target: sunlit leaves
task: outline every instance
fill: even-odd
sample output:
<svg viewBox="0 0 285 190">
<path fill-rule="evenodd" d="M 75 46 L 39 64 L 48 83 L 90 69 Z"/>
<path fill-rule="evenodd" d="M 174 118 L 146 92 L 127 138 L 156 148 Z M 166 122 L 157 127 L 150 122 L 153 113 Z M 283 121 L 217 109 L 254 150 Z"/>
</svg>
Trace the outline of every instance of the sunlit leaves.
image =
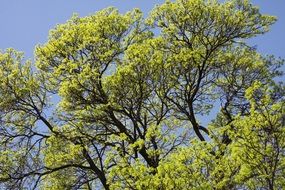
<svg viewBox="0 0 285 190">
<path fill-rule="evenodd" d="M 10 48 L 0 54 L 0 109 L 1 113 L 0 140 L 0 181 L 5 188 L 24 188 L 28 187 L 46 189 L 184 189 L 281 189 L 284 185 L 284 142 L 284 85 L 275 83 L 274 78 L 282 75 L 279 69 L 283 62 L 271 56 L 265 57 L 247 45 L 246 39 L 266 32 L 275 21 L 275 17 L 264 15 L 248 1 L 233 0 L 222 2 L 214 0 L 178 0 L 168 1 L 154 8 L 146 20 L 138 9 L 122 14 L 116 8 L 108 8 L 86 17 L 75 15 L 64 24 L 59 24 L 51 31 L 47 42 L 36 47 L 34 64 L 23 59 L 22 54 Z M 210 112 L 217 110 L 218 116 L 207 126 L 202 126 L 200 121 Z M 54 101 L 54 107 L 49 101 L 49 95 Z"/>
</svg>

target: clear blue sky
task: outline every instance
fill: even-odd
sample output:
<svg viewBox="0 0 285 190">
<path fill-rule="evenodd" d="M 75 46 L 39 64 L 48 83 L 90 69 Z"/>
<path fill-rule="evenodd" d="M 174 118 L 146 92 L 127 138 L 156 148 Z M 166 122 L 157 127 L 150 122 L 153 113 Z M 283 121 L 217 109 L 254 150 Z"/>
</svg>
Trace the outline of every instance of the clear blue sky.
<svg viewBox="0 0 285 190">
<path fill-rule="evenodd" d="M 49 30 L 59 23 L 63 23 L 70 18 L 73 13 L 77 13 L 81 16 L 84 16 L 92 14 L 98 10 L 110 6 L 116 6 L 122 13 L 135 7 L 142 9 L 146 14 L 152 9 L 155 4 L 163 3 L 163 0 L 80 0 L 10 0 L 4 0 L 1 2 L 0 11 L 1 24 L 0 31 L 0 49 L 11 47 L 24 52 L 27 58 L 33 58 L 34 46 L 39 43 L 43 43 L 47 40 L 48 32 Z M 285 0 L 276 0 L 272 1 L 268 0 L 253 0 L 253 3 L 260 6 L 261 12 L 264 13 L 278 16 L 279 20 L 272 28 L 270 32 L 252 41 L 252 44 L 258 45 L 258 50 L 266 54 L 273 54 L 285 58 Z"/>
<path fill-rule="evenodd" d="M 117 7 L 121 12 L 125 12 L 133 8 L 137 7 L 143 10 L 147 14 L 153 7 L 156 4 L 164 2 L 163 0 L 2 0 L 0 7 L 0 16 L 1 20 L 0 37 L 0 49 L 4 49 L 8 47 L 12 47 L 20 51 L 25 52 L 26 58 L 32 58 L 35 44 L 44 43 L 47 39 L 48 31 L 56 25 L 56 24 L 63 23 L 71 17 L 73 13 L 78 13 L 80 17 L 92 14 L 101 9 L 111 6 Z"/>
</svg>

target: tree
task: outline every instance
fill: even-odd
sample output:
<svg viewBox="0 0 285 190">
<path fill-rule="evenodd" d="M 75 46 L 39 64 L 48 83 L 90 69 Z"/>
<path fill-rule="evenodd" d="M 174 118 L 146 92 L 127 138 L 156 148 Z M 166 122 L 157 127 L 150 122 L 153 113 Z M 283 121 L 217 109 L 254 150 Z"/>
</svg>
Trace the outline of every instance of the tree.
<svg viewBox="0 0 285 190">
<path fill-rule="evenodd" d="M 0 139 L 0 178 L 1 186 L 6 189 L 101 189 L 280 189 L 285 186 L 284 174 L 285 170 L 284 151 L 285 147 L 284 130 L 284 85 L 275 82 L 274 78 L 283 75 L 279 69 L 283 62 L 271 56 L 263 56 L 246 43 L 246 39 L 265 33 L 275 21 L 275 17 L 260 14 L 259 10 L 248 1 L 232 0 L 223 3 L 213 0 L 178 0 L 174 2 L 167 1 L 153 10 L 148 18 L 144 19 L 142 13 L 137 9 L 122 15 L 114 8 L 108 8 L 87 17 L 80 18 L 75 15 L 67 23 L 56 26 L 50 33 L 47 43 L 36 47 L 35 56 L 35 64 L 24 60 L 22 54 L 12 49 L 8 49 L 0 54 L 0 108 L 1 114 Z M 206 115 L 213 109 L 218 109 L 214 104 L 220 104 L 220 111 L 215 119 L 207 126 L 202 126 L 198 119 Z"/>
</svg>

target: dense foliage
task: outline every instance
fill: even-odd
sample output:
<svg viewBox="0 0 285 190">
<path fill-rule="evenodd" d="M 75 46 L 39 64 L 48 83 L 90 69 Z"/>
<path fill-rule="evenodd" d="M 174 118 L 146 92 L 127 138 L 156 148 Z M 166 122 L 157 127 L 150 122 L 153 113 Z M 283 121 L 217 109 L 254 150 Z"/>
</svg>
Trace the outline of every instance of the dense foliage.
<svg viewBox="0 0 285 190">
<path fill-rule="evenodd" d="M 35 63 L 24 60 L 22 54 L 10 48 L 0 54 L 0 188 L 9 189 L 46 189 L 51 190 L 74 189 L 165 189 L 170 190 L 207 189 L 281 189 L 285 187 L 285 89 L 282 83 L 277 83 L 274 78 L 282 75 L 281 68 L 283 61 L 270 56 L 264 56 L 248 45 L 246 40 L 260 34 L 264 34 L 275 21 L 275 17 L 261 14 L 256 6 L 245 0 L 230 0 L 222 3 L 216 0 L 179 0 L 167 2 L 154 8 L 146 20 L 139 9 L 123 14 L 114 8 L 107 8 L 93 15 L 81 18 L 75 15 L 67 23 L 58 25 L 51 31 L 47 43 L 36 47 L 35 54 Z M 202 120 L 209 120 L 208 114 L 214 110 L 218 115 L 206 126 L 202 126 Z"/>
</svg>

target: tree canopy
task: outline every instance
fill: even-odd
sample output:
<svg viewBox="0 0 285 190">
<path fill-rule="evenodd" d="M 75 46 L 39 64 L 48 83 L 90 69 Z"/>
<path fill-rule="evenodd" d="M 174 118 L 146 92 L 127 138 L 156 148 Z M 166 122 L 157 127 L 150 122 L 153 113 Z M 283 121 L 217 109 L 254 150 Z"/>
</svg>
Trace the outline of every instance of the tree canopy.
<svg viewBox="0 0 285 190">
<path fill-rule="evenodd" d="M 50 190 L 75 189 L 135 189 L 139 190 L 150 189 L 182 190 L 195 189 L 199 190 L 258 189 L 281 189 L 285 187 L 285 86 L 274 79 L 283 75 L 280 69 L 284 60 L 261 54 L 247 43 L 248 39 L 265 33 L 276 20 L 274 16 L 264 15 L 249 0 L 230 0 L 223 2 L 216 0 L 177 0 L 168 1 L 154 8 L 147 17 L 138 9 L 122 14 L 115 8 L 108 8 L 82 18 L 75 15 L 64 24 L 60 24 L 50 31 L 48 41 L 35 47 L 35 62 L 25 60 L 22 53 L 12 49 L 7 49 L 0 54 L 0 188 L 9 189 L 46 189 Z M 214 109 L 218 115 L 206 126 L 202 126 L 202 120 Z"/>
</svg>

